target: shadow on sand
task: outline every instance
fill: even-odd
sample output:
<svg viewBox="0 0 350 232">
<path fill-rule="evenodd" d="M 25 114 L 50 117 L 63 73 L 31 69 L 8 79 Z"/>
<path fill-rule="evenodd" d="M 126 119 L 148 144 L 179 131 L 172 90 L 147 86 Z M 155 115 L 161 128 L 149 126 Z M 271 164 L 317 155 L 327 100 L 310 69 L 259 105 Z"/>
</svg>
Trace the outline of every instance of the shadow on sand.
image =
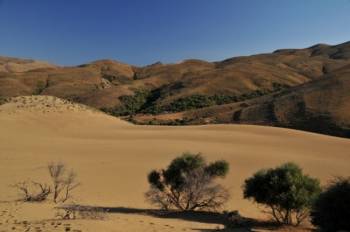
<svg viewBox="0 0 350 232">
<path fill-rule="evenodd" d="M 90 209 L 88 210 L 103 212 L 113 214 L 113 213 L 124 214 L 132 214 L 143 215 L 160 218 L 173 219 L 178 219 L 187 221 L 214 224 L 227 225 L 228 223 L 227 217 L 225 214 L 216 212 L 194 211 L 169 211 L 154 209 L 142 209 L 138 208 L 118 207 L 108 207 L 90 206 L 75 205 L 71 206 L 66 206 L 62 208 L 76 208 L 79 210 Z M 193 231 L 211 232 L 218 231 L 224 232 L 225 231 L 237 232 L 258 231 L 252 228 L 259 228 L 267 230 L 275 230 L 279 228 L 275 223 L 267 221 L 258 221 L 254 219 L 248 218 L 244 218 L 250 221 L 249 225 L 241 228 L 231 228 L 228 230 L 212 229 L 208 229 L 192 228 Z"/>
</svg>

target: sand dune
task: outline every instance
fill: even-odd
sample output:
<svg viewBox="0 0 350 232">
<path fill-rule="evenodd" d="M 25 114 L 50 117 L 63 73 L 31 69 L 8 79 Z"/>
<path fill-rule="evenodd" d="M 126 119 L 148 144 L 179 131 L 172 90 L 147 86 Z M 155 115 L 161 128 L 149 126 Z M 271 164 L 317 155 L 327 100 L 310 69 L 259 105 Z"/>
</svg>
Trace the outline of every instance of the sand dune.
<svg viewBox="0 0 350 232">
<path fill-rule="evenodd" d="M 151 208 L 144 200 L 143 193 L 149 188 L 145 177 L 151 169 L 164 167 L 176 156 L 185 151 L 200 152 L 209 160 L 222 159 L 228 160 L 231 166 L 230 174 L 223 182 L 231 190 L 232 198 L 224 209 L 231 210 L 238 210 L 245 216 L 259 218 L 263 217 L 256 205 L 242 199 L 241 186 L 245 179 L 260 168 L 271 167 L 289 161 L 296 162 L 309 174 L 320 178 L 323 184 L 337 175 L 350 176 L 350 140 L 286 129 L 257 126 L 231 125 L 192 126 L 182 127 L 136 126 L 83 106 L 70 103 L 57 98 L 45 96 L 17 97 L 0 106 L 0 187 L 0 202 L 12 201 L 18 197 L 15 190 L 9 186 L 18 181 L 29 179 L 48 181 L 45 167 L 49 161 L 61 161 L 73 168 L 78 174 L 82 185 L 75 193 L 75 202 L 86 205 L 140 209 Z M 122 212 L 109 215 L 107 219 L 102 221 L 72 221 L 69 228 L 85 231 L 199 231 L 206 229 L 214 229 L 220 225 L 177 219 L 156 218 L 136 213 L 126 214 Z M 26 220 L 39 223 L 53 218 L 52 205 L 0 203 L 0 212 L 5 211 L 18 220 Z M 45 221 L 47 231 L 64 231 L 64 225 L 51 225 L 52 221 Z M 0 220 L 0 231 L 13 225 Z M 41 224 L 36 227 L 45 228 Z"/>
</svg>

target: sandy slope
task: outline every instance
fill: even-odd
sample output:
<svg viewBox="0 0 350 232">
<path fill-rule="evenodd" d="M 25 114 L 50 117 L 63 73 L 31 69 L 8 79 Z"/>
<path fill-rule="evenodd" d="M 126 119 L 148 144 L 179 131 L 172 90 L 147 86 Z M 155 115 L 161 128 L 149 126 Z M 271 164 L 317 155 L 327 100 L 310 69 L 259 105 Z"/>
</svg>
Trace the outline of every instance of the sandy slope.
<svg viewBox="0 0 350 232">
<path fill-rule="evenodd" d="M 230 161 L 231 171 L 224 184 L 231 189 L 232 198 L 225 208 L 229 210 L 238 210 L 245 216 L 261 218 L 262 216 L 257 207 L 251 203 L 242 199 L 241 186 L 244 179 L 259 169 L 273 166 L 289 161 L 294 161 L 303 167 L 306 172 L 321 179 L 323 183 L 338 175 L 350 175 L 350 140 L 291 130 L 256 126 L 223 125 L 176 127 L 135 126 L 79 105 L 74 105 L 54 97 L 19 97 L 11 102 L 0 106 L 0 201 L 10 201 L 17 198 L 16 192 L 9 185 L 21 180 L 30 179 L 47 181 L 46 164 L 51 161 L 61 161 L 73 168 L 78 174 L 82 185 L 75 193 L 75 201 L 82 204 L 111 207 L 126 207 L 140 209 L 151 207 L 144 201 L 143 193 L 147 190 L 146 174 L 153 168 L 161 168 L 169 163 L 171 159 L 185 151 L 202 152 L 208 160 L 223 159 Z M 73 226 L 86 231 L 178 231 L 209 228 L 214 229 L 217 225 L 177 219 L 163 219 L 137 214 L 116 213 L 111 215 L 104 221 L 78 221 L 70 222 Z M 52 205 L 15 204 L 11 203 L 0 203 L 0 212 L 5 211 L 17 220 L 48 220 L 53 218 Z M 40 224 L 44 231 L 64 231 L 64 224 L 55 227 L 46 221 L 46 227 Z M 0 232 L 3 227 L 9 229 L 10 224 L 2 217 L 0 221 Z"/>
</svg>

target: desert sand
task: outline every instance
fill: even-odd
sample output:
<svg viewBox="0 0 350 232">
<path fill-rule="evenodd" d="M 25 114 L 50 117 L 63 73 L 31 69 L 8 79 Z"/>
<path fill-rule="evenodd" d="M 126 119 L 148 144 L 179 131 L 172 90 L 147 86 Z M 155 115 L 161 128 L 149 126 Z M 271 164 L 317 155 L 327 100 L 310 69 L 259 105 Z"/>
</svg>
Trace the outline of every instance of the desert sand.
<svg viewBox="0 0 350 232">
<path fill-rule="evenodd" d="M 197 220 L 187 220 L 180 218 L 161 218 L 144 215 L 142 210 L 152 208 L 144 199 L 143 193 L 149 188 L 146 177 L 150 170 L 164 167 L 174 158 L 184 152 L 201 152 L 208 160 L 225 159 L 230 163 L 230 173 L 222 183 L 230 189 L 232 196 L 224 210 L 237 210 L 244 216 L 260 219 L 265 217 L 256 205 L 243 199 L 241 187 L 245 179 L 261 168 L 273 167 L 282 163 L 292 161 L 300 165 L 307 174 L 318 177 L 324 185 L 335 176 L 350 176 L 350 140 L 346 139 L 286 129 L 259 126 L 239 125 L 216 125 L 175 127 L 165 126 L 137 126 L 80 105 L 73 104 L 57 98 L 45 96 L 15 97 L 10 102 L 0 106 L 0 231 L 36 231 L 69 231 L 100 231 L 209 231 L 224 227 L 220 224 Z M 31 204 L 15 202 L 18 197 L 16 190 L 10 185 L 23 180 L 39 180 L 45 182 L 49 182 L 46 165 L 50 162 L 63 162 L 77 172 L 81 186 L 74 193 L 74 202 L 84 205 L 108 207 L 114 212 L 109 213 L 104 220 L 82 220 L 62 221 L 54 220 L 54 205 L 50 203 Z M 29 227 L 23 221 L 31 224 Z"/>
</svg>

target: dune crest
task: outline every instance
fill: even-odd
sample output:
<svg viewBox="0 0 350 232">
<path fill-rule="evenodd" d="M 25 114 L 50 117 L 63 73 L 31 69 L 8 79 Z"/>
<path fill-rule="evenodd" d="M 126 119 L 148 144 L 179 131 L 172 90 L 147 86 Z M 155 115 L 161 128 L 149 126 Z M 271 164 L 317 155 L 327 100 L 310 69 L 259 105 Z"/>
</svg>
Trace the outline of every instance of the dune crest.
<svg viewBox="0 0 350 232">
<path fill-rule="evenodd" d="M 88 107 L 84 105 L 73 103 L 67 100 L 66 100 L 51 96 L 21 96 L 19 97 L 15 97 L 4 99 L 3 103 L 0 107 L 1 112 L 10 113 L 37 112 L 35 113 L 42 112 L 50 113 L 55 112 L 66 112 L 93 111 L 93 109 Z"/>
<path fill-rule="evenodd" d="M 53 96 L 38 96 L 34 95 L 32 96 L 25 96 L 5 98 L 0 102 L 0 118 L 3 120 L 17 120 L 24 119 L 20 121 L 28 120 L 33 123 L 30 119 L 35 119 L 39 124 L 36 126 L 40 127 L 40 122 L 49 121 L 44 125 L 47 127 L 54 126 L 58 124 L 69 124 L 72 120 L 78 124 L 76 125 L 93 122 L 95 118 L 102 122 L 112 122 L 112 124 L 128 125 L 132 126 L 129 123 L 108 115 L 93 108 L 82 104 L 74 103 L 67 100 L 58 98 Z"/>
</svg>

